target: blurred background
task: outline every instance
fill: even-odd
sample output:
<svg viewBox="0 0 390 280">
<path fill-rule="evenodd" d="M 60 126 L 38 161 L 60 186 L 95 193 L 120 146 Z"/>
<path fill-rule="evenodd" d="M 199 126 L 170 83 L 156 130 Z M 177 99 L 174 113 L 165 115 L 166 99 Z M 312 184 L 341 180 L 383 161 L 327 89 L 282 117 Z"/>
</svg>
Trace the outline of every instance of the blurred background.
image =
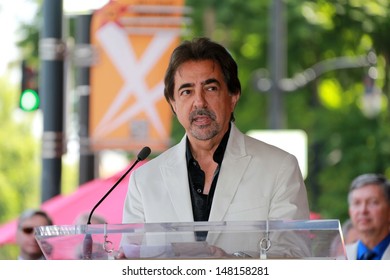
<svg viewBox="0 0 390 280">
<path fill-rule="evenodd" d="M 311 210 L 321 218 L 338 219 L 342 222 L 348 218 L 347 195 L 349 185 L 353 178 L 363 173 L 381 173 L 390 178 L 390 108 L 388 103 L 390 95 L 390 36 L 390 2 L 383 0 L 319 0 L 315 1 L 247 0 L 187 0 L 178 2 L 185 8 L 181 13 L 179 41 L 199 36 L 206 36 L 226 46 L 238 63 L 242 89 L 242 95 L 235 113 L 237 126 L 244 132 L 284 133 L 276 135 L 291 143 L 288 132 L 298 131 L 304 134 L 303 146 L 303 169 Z M 36 107 L 25 108 L 21 101 L 27 77 L 36 80 L 27 86 L 37 91 L 38 99 L 43 98 L 48 86 L 42 79 L 49 76 L 42 38 L 52 31 L 48 29 L 50 17 L 42 11 L 52 8 L 60 12 L 60 39 L 66 50 L 74 50 L 81 45 L 88 45 L 79 29 L 83 19 L 88 19 L 109 1 L 84 1 L 1 0 L 0 5 L 0 18 L 2 39 L 0 54 L 0 225 L 13 220 L 26 208 L 36 208 L 53 196 L 71 194 L 90 181 L 111 176 L 121 171 L 132 161 L 139 150 L 139 145 L 127 146 L 104 146 L 96 149 L 88 146 L 89 132 L 85 129 L 82 115 L 89 107 L 80 91 L 80 77 L 91 64 L 81 63 L 69 56 L 65 56 L 60 71 L 52 71 L 52 80 L 58 79 L 63 94 L 53 96 L 57 106 L 61 106 L 59 121 L 62 135 L 59 153 L 49 161 L 46 152 L 49 144 L 45 130 L 45 121 L 42 111 L 51 105 L 44 100 Z M 153 156 L 181 139 L 183 131 L 175 118 L 164 118 L 169 128 L 169 144 L 153 150 Z M 17 253 L 11 244 L 2 244 L 0 248 L 0 259 L 12 258 Z M 98 84 L 108 88 L 113 80 L 108 76 Z"/>
</svg>

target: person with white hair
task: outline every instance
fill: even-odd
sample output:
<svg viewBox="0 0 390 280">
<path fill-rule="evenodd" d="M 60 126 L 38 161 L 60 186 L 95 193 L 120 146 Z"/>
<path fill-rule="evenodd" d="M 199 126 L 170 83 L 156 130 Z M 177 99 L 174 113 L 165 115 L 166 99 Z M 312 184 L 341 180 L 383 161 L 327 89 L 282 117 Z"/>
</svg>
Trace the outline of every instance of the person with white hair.
<svg viewBox="0 0 390 280">
<path fill-rule="evenodd" d="M 350 185 L 350 190 L 348 196 L 349 214 L 354 228 L 358 231 L 359 240 L 346 246 L 348 259 L 359 260 L 379 260 L 390 259 L 390 194 L 390 182 L 382 174 L 364 174 L 355 178 Z"/>
</svg>

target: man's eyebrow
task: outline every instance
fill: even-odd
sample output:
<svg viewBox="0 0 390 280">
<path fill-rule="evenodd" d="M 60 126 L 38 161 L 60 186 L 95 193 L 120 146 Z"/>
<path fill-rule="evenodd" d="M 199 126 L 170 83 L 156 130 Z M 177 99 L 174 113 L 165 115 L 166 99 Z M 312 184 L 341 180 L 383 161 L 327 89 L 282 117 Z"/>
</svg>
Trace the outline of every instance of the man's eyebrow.
<svg viewBox="0 0 390 280">
<path fill-rule="evenodd" d="M 211 79 L 208 79 L 203 82 L 202 81 L 202 85 L 206 85 L 210 84 L 215 83 L 219 85 L 220 85 L 220 83 L 217 79 L 213 78 L 209 78 Z M 181 86 L 177 89 L 180 90 L 184 88 L 193 87 L 194 85 L 194 83 L 185 83 L 181 85 L 179 85 Z"/>
<path fill-rule="evenodd" d="M 211 79 L 208 79 L 203 82 L 202 81 L 202 85 L 205 85 L 213 83 L 218 83 L 216 84 L 220 85 L 220 83 L 217 79 L 213 78 L 209 78 Z"/>
<path fill-rule="evenodd" d="M 181 85 L 178 89 L 179 90 L 183 89 L 184 88 L 192 87 L 194 84 L 192 83 L 185 83 Z"/>
</svg>

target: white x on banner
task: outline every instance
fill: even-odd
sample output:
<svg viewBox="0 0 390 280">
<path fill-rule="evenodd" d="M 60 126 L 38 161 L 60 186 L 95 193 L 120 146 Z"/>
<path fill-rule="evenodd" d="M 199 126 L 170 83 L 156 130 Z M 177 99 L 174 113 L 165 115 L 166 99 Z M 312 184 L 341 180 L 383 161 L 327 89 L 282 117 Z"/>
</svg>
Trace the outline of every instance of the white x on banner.
<svg viewBox="0 0 390 280">
<path fill-rule="evenodd" d="M 180 43 L 180 35 L 183 30 L 183 23 L 188 12 L 185 8 L 183 0 L 118 0 L 109 2 L 104 7 L 94 12 L 91 22 L 91 43 L 95 52 L 95 60 L 90 72 L 89 125 L 90 136 L 89 141 L 92 150 L 115 149 L 121 149 L 131 151 L 138 150 L 147 144 L 155 152 L 161 152 L 168 148 L 171 143 L 171 133 L 173 113 L 169 105 L 165 100 L 163 79 L 171 54 L 176 46 Z"/>
<path fill-rule="evenodd" d="M 168 133 L 164 129 L 155 106 L 155 103 L 163 98 L 163 80 L 153 88 L 148 88 L 145 77 L 158 61 L 160 56 L 164 54 L 168 48 L 177 37 L 177 33 L 164 31 L 155 34 L 151 42 L 139 60 L 136 59 L 135 53 L 129 41 L 125 30 L 115 23 L 111 22 L 103 26 L 97 33 L 97 37 L 120 74 L 123 77 L 124 83 L 122 87 L 116 95 L 115 101 L 111 105 L 97 127 L 95 133 L 98 137 L 109 133 L 124 123 L 128 122 L 131 118 L 143 111 L 147 114 L 149 120 L 153 125 L 161 137 L 166 137 Z M 132 96 L 136 98 L 135 104 L 127 109 L 119 115 L 115 115 L 120 109 L 123 103 Z"/>
</svg>

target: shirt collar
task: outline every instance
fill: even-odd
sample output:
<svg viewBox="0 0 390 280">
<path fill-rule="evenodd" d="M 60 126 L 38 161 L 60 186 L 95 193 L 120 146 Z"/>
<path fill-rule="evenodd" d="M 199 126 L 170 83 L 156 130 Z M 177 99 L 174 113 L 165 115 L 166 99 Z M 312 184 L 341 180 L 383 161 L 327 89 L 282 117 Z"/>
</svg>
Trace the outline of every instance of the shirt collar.
<svg viewBox="0 0 390 280">
<path fill-rule="evenodd" d="M 377 256 L 373 259 L 381 259 L 387 247 L 389 246 L 390 242 L 390 232 L 384 239 L 371 250 L 360 240 L 359 240 L 358 244 L 358 248 L 357 259 L 361 259 L 364 254 L 368 251 L 373 251 L 376 255 Z"/>
</svg>

